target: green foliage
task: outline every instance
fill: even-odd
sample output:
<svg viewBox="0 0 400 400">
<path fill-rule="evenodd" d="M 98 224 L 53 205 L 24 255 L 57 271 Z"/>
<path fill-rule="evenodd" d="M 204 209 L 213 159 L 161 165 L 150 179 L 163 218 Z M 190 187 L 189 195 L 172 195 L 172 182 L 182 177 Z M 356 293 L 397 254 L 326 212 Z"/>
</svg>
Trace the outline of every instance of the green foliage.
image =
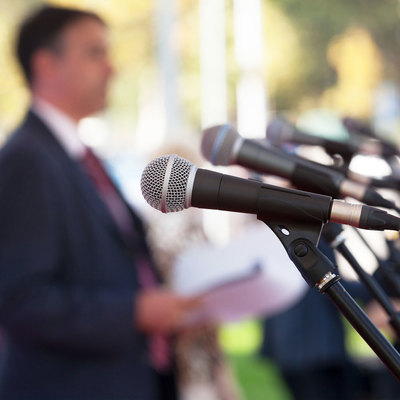
<svg viewBox="0 0 400 400">
<path fill-rule="evenodd" d="M 320 96 L 325 89 L 333 85 L 336 79 L 336 74 L 332 67 L 328 65 L 326 54 L 327 48 L 332 39 L 336 36 L 344 33 L 348 28 L 356 26 L 361 27 L 369 31 L 383 55 L 385 64 L 385 78 L 393 80 L 400 83 L 400 71 L 398 67 L 400 60 L 400 54 L 397 50 L 400 35 L 399 14 L 399 2 L 395 0 L 387 0 L 383 1 L 377 0 L 337 0 L 333 1 L 325 0 L 269 0 L 264 3 L 271 3 L 279 7 L 290 19 L 298 34 L 301 50 L 303 55 L 302 62 L 302 73 L 295 85 L 283 89 L 276 93 L 275 98 L 276 110 L 296 109 L 302 98 Z"/>
<path fill-rule="evenodd" d="M 336 84 L 337 73 L 327 60 L 327 49 L 332 41 L 352 27 L 361 27 L 370 33 L 383 57 L 384 67 L 383 79 L 400 83 L 400 54 L 397 50 L 400 36 L 399 0 L 264 0 L 262 17 L 265 37 L 265 64 L 261 73 L 266 82 L 273 111 L 299 111 L 307 105 L 316 105 L 326 90 Z M 139 0 L 50 0 L 56 4 L 87 7 L 100 13 L 109 22 L 111 29 L 112 56 L 117 72 L 111 94 L 110 109 L 115 116 L 129 119 L 134 127 L 145 97 L 159 75 L 157 52 L 155 1 L 146 2 Z M 34 0 L 0 0 L 0 79 L 2 83 L 0 90 L 0 140 L 2 131 L 8 131 L 19 121 L 29 101 L 28 93 L 12 54 L 14 28 L 21 18 L 42 1 Z M 179 64 L 178 93 L 182 106 L 185 121 L 191 129 L 198 129 L 200 125 L 200 76 L 199 59 L 198 0 L 176 0 L 178 16 L 173 30 L 174 46 Z M 226 0 L 225 12 L 227 51 L 227 75 L 229 120 L 234 121 L 236 113 L 236 88 L 240 74 L 234 55 L 233 0 Z"/>
</svg>

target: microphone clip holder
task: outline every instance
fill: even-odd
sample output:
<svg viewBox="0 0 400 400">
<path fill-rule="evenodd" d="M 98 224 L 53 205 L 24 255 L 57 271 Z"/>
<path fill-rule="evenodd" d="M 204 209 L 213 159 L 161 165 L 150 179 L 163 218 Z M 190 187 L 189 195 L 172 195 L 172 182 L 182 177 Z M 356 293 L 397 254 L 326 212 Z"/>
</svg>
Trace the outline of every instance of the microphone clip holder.
<svg viewBox="0 0 400 400">
<path fill-rule="evenodd" d="M 392 373 L 399 382 L 400 380 L 400 355 L 391 344 L 376 327 L 347 291 L 343 287 L 339 281 L 341 277 L 336 274 L 336 267 L 317 247 L 323 226 L 325 221 L 316 219 L 299 219 L 292 221 L 283 221 L 278 217 L 274 219 L 270 214 L 265 216 L 261 210 L 257 215 L 258 219 L 270 227 L 283 245 L 289 257 L 293 262 L 307 283 L 311 287 L 317 286 L 321 294 L 326 294 L 349 322 Z"/>
</svg>

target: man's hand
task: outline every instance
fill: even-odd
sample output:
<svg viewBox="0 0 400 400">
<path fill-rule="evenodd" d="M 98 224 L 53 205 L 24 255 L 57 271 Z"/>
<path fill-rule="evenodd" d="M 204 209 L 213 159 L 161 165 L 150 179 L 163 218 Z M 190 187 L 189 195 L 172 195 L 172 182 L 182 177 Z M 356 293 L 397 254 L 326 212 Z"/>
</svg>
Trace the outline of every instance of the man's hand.
<svg viewBox="0 0 400 400">
<path fill-rule="evenodd" d="M 136 298 L 136 326 L 142 331 L 148 333 L 174 333 L 179 331 L 184 328 L 190 318 L 190 314 L 198 309 L 202 302 L 201 296 L 189 297 L 183 297 L 170 291 L 159 289 L 153 290 L 143 290 Z"/>
</svg>

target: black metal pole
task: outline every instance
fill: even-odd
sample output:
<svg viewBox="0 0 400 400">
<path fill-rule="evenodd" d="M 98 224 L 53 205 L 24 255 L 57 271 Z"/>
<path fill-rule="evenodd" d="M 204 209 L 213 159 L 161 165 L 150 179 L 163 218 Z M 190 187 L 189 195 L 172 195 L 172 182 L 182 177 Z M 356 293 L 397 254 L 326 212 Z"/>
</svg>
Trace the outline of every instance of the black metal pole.
<svg viewBox="0 0 400 400">
<path fill-rule="evenodd" d="M 365 272 L 345 244 L 342 243 L 337 245 L 336 249 L 337 249 L 349 263 L 354 270 L 358 275 L 360 279 L 365 285 L 378 302 L 379 302 L 388 315 L 389 317 L 389 322 L 396 333 L 398 339 L 400 339 L 400 321 L 399 316 L 392 304 L 389 298 L 386 294 L 382 288 L 374 278 Z"/>
<path fill-rule="evenodd" d="M 342 313 L 360 335 L 398 380 L 400 382 L 400 355 L 377 328 L 339 282 L 338 281 L 325 290 L 326 294 Z"/>
<path fill-rule="evenodd" d="M 394 308 L 388 296 L 384 290 L 374 277 L 365 272 L 365 271 L 361 266 L 345 244 L 345 239 L 342 226 L 339 224 L 328 222 L 323 229 L 322 234 L 331 245 L 335 249 L 345 258 L 372 295 L 381 305 L 389 317 L 389 322 L 393 328 L 398 338 L 400 339 L 400 322 L 399 315 Z M 357 230 L 357 233 L 364 242 L 368 249 L 372 250 L 369 246 L 363 239 L 363 238 Z M 373 253 L 379 263 L 380 259 Z"/>
</svg>

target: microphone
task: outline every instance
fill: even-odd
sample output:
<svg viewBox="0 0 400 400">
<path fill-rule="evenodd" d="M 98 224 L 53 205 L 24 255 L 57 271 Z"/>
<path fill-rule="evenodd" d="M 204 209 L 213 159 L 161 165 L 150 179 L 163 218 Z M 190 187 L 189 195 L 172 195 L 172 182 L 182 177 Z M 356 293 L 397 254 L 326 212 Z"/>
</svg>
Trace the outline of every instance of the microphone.
<svg viewBox="0 0 400 400">
<path fill-rule="evenodd" d="M 323 138 L 307 133 L 298 129 L 288 121 L 282 117 L 274 117 L 268 125 L 266 131 L 266 135 L 269 141 L 275 146 L 279 146 L 287 142 L 315 146 L 321 146 L 329 155 L 340 154 L 348 163 L 354 155 L 358 152 L 358 148 L 353 144 L 336 141 Z"/>
<path fill-rule="evenodd" d="M 367 123 L 358 119 L 347 116 L 342 117 L 342 123 L 343 125 L 348 131 L 361 134 L 362 135 L 373 138 L 378 139 L 377 135 L 376 134 Z"/>
<path fill-rule="evenodd" d="M 299 129 L 282 117 L 274 117 L 267 127 L 266 135 L 270 142 L 275 145 L 280 145 L 286 142 L 309 145 L 321 146 L 329 155 L 340 154 L 348 163 L 355 154 L 378 155 L 384 157 L 389 157 L 399 153 L 393 147 L 379 140 L 375 137 L 371 140 L 363 140 L 351 143 L 345 143 L 333 140 L 326 139 L 309 134 Z M 343 125 L 349 130 L 354 131 L 355 127 L 348 122 Z M 353 129 L 349 129 L 350 125 Z"/>
<path fill-rule="evenodd" d="M 378 138 L 376 134 L 365 124 L 353 118 L 345 117 L 342 119 L 342 123 L 349 133 L 357 132 L 370 138 L 370 140 L 362 141 L 358 147 L 354 141 L 351 143 L 344 143 L 332 140 L 322 138 L 308 134 L 298 129 L 292 124 L 282 117 L 274 117 L 267 127 L 266 136 L 271 143 L 276 146 L 280 146 L 286 142 L 309 145 L 320 146 L 330 155 L 339 154 L 344 158 L 345 165 L 340 168 L 335 168 L 340 172 L 344 173 L 350 180 L 362 183 L 368 186 L 372 186 L 378 188 L 399 189 L 400 184 L 399 180 L 394 177 L 386 177 L 381 179 L 373 178 L 358 174 L 348 169 L 348 165 L 355 154 L 359 153 L 373 155 L 380 155 L 385 158 L 400 154 L 393 145 Z"/>
<path fill-rule="evenodd" d="M 186 208 L 193 207 L 256 214 L 259 219 L 287 222 L 300 221 L 319 221 L 324 223 L 328 221 L 352 225 L 363 229 L 386 230 L 400 230 L 400 219 L 377 208 L 356 204 L 351 204 L 341 200 L 333 200 L 330 196 L 279 187 L 252 180 L 244 179 L 207 170 L 198 168 L 187 160 L 175 154 L 160 157 L 150 162 L 143 171 L 141 179 L 141 190 L 144 198 L 152 207 L 165 213 L 181 211 Z"/>
<path fill-rule="evenodd" d="M 350 132 L 348 133 L 359 134 L 371 138 L 370 143 L 374 143 L 376 147 L 376 152 L 384 157 L 398 156 L 400 154 L 398 150 L 393 144 L 380 138 L 375 131 L 364 122 L 354 118 L 348 117 L 343 117 L 342 122 L 343 126 Z"/>
<path fill-rule="evenodd" d="M 363 183 L 351 181 L 341 172 L 320 164 L 302 158 L 296 155 L 286 153 L 279 149 L 269 146 L 264 142 L 242 138 L 234 127 L 227 124 L 214 126 L 203 131 L 201 150 L 204 157 L 214 165 L 226 165 L 237 164 L 258 172 L 280 176 L 289 180 L 297 187 L 303 190 L 320 193 L 334 197 L 344 197 L 349 196 L 369 205 L 396 209 L 396 205 L 383 197 L 377 192 Z"/>
</svg>

